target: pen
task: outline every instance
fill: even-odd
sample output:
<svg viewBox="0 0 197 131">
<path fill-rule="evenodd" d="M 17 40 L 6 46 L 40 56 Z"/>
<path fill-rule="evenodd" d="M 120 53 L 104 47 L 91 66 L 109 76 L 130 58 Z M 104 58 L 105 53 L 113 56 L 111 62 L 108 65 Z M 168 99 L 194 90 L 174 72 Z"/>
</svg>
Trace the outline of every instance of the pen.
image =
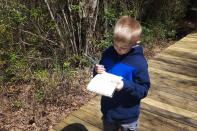
<svg viewBox="0 0 197 131">
<path fill-rule="evenodd" d="M 86 54 L 84 54 L 89 60 L 95 64 L 100 64 L 92 58 Z"/>
</svg>

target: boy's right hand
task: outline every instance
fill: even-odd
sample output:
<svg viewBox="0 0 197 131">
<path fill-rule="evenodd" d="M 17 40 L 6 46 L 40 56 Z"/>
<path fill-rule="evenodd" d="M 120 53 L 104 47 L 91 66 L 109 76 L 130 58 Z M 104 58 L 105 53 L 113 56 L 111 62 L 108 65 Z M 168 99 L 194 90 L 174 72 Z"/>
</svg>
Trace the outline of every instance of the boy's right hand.
<svg viewBox="0 0 197 131">
<path fill-rule="evenodd" d="M 105 72 L 106 69 L 105 69 L 103 65 L 96 64 L 95 69 L 95 71 L 99 74 L 103 74 L 101 73 Z"/>
</svg>

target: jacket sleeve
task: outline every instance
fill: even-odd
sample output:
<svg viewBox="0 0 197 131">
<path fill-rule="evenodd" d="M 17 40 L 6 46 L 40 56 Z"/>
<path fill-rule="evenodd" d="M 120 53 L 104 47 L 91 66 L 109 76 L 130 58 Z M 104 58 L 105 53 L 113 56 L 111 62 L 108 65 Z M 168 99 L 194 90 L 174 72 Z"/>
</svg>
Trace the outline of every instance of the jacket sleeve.
<svg viewBox="0 0 197 131">
<path fill-rule="evenodd" d="M 124 90 L 130 94 L 131 95 L 138 98 L 139 99 L 141 99 L 147 96 L 149 88 L 150 88 L 150 80 L 148 70 L 148 65 L 146 61 L 145 64 L 139 65 L 137 68 L 138 70 L 135 75 L 134 73 L 133 80 L 133 81 L 128 80 L 124 81 L 124 83 L 123 90 Z"/>
</svg>

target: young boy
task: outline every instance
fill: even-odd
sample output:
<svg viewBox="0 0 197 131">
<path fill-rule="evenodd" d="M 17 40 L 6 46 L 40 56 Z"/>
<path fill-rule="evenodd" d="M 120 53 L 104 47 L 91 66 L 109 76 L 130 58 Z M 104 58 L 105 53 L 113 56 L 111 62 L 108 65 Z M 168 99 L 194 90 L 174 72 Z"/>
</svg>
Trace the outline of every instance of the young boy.
<svg viewBox="0 0 197 131">
<path fill-rule="evenodd" d="M 115 26 L 113 38 L 114 44 L 104 51 L 99 65 L 96 65 L 95 69 L 95 73 L 101 73 L 105 71 L 114 74 L 118 76 L 122 76 L 123 79 L 119 81 L 114 81 L 117 85 L 116 90 L 112 98 L 107 98 L 109 97 L 102 96 L 101 101 L 101 111 L 103 115 L 102 120 L 103 118 L 103 131 L 117 131 L 121 128 L 121 131 L 137 131 L 140 111 L 140 100 L 147 96 L 148 90 L 150 86 L 150 81 L 148 71 L 148 65 L 146 60 L 143 54 L 142 46 L 139 45 L 140 41 L 140 38 L 142 30 L 140 24 L 134 19 L 128 16 L 122 16 L 117 22 Z"/>
</svg>

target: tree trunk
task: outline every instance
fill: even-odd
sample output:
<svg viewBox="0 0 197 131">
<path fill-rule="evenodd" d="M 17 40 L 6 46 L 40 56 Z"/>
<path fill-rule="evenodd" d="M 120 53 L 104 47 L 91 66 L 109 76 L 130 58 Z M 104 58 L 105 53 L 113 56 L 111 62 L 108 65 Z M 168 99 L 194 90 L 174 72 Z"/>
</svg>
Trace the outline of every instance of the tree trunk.
<svg viewBox="0 0 197 131">
<path fill-rule="evenodd" d="M 82 35 L 81 34 L 82 38 L 82 43 L 84 46 L 85 47 L 84 50 L 85 54 L 86 52 L 87 54 L 90 49 L 94 31 L 95 29 L 95 25 L 97 21 L 98 11 L 99 0 L 83 0 L 80 4 L 82 8 L 82 33 L 81 31 Z"/>
</svg>

